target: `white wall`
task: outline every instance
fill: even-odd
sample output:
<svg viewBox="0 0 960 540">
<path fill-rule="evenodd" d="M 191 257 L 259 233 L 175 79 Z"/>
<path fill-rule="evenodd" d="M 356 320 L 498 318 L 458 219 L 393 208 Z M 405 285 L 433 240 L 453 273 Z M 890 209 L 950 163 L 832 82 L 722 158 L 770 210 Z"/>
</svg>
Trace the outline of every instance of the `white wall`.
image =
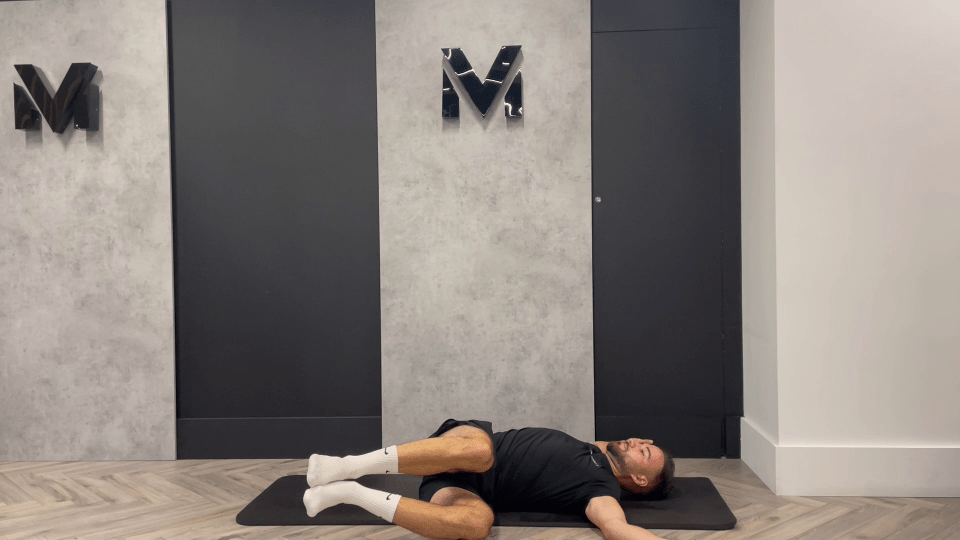
<svg viewBox="0 0 960 540">
<path fill-rule="evenodd" d="M 4 96 L 0 103 L 0 460 L 78 460 L 173 459 L 175 455 L 175 404 L 169 112 L 165 10 L 164 0 L 80 2 L 48 1 L 0 2 L 0 81 Z M 40 133 L 14 130 L 12 84 L 24 85 L 13 65 L 33 64 L 46 74 L 54 93 L 72 63 L 91 62 L 100 68 L 93 82 L 101 87 L 101 129 L 97 132 L 78 132 L 70 125 L 63 135 L 54 133 L 44 119 Z"/>
<path fill-rule="evenodd" d="M 779 432 L 761 446 L 775 445 L 777 494 L 902 496 L 960 496 L 960 168 L 956 159 L 960 135 L 960 3 L 949 0 L 934 2 L 777 0 L 761 29 L 750 25 L 771 10 L 766 0 L 742 1 L 742 63 L 744 247 L 744 320 L 776 324 L 776 366 L 766 354 L 745 348 L 745 373 L 757 363 L 765 374 L 776 370 Z M 771 279 L 767 253 L 747 218 L 770 209 L 762 172 L 771 155 L 760 141 L 770 123 L 758 109 L 774 100 L 774 153 L 775 275 Z M 747 408 L 743 431 L 759 432 L 771 423 L 760 412 Z M 745 397 L 770 394 L 756 374 L 745 376 Z M 776 307 L 772 313 L 747 297 L 767 298 L 766 283 L 776 281 Z M 759 49 L 771 23 L 774 44 L 773 67 Z M 767 78 L 772 67 L 775 81 L 772 98 Z"/>
<path fill-rule="evenodd" d="M 771 1 L 743 2 L 741 9 L 741 127 L 742 144 L 741 183 L 742 188 L 741 215 L 742 238 L 744 421 L 751 423 L 752 429 L 741 428 L 742 435 L 768 441 L 767 445 L 741 443 L 742 460 L 752 464 L 759 477 L 772 486 L 775 481 L 774 446 L 779 441 L 779 426 L 776 313 L 776 253 L 775 192 L 774 69 L 773 27 L 774 5 Z"/>
</svg>

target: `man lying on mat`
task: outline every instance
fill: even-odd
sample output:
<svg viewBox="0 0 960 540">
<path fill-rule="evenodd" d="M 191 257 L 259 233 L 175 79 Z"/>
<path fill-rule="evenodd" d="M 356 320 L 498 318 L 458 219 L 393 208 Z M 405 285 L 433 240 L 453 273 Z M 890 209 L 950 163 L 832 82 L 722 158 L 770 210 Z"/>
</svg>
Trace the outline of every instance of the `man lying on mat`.
<svg viewBox="0 0 960 540">
<path fill-rule="evenodd" d="M 530 428 L 493 433 L 490 421 L 458 421 L 449 419 L 427 439 L 377 450 L 361 456 L 336 457 L 313 454 L 309 460 L 307 479 L 311 488 L 304 493 L 303 501 L 309 516 L 340 503 L 357 505 L 387 521 L 428 538 L 457 539 L 482 539 L 489 535 L 494 519 L 494 510 L 584 514 L 608 540 L 653 540 L 659 538 L 642 528 L 628 524 L 619 502 L 621 489 L 659 499 L 671 490 L 675 463 L 670 454 L 653 445 L 653 440 L 635 439 L 613 442 L 582 442 L 556 429 Z M 423 476 L 417 500 L 375 490 L 347 481 L 368 474 L 400 474 Z"/>
</svg>

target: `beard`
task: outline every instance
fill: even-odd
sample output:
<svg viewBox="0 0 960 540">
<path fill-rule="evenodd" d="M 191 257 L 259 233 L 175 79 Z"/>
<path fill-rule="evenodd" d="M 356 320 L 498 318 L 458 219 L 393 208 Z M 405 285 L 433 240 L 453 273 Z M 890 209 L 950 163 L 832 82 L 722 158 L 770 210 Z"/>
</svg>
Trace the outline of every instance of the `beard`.
<svg viewBox="0 0 960 540">
<path fill-rule="evenodd" d="M 614 460 L 622 469 L 623 461 L 623 456 L 620 450 L 619 446 L 622 442 L 619 441 L 615 442 L 609 442 L 607 449 L 607 453 L 610 459 Z"/>
</svg>

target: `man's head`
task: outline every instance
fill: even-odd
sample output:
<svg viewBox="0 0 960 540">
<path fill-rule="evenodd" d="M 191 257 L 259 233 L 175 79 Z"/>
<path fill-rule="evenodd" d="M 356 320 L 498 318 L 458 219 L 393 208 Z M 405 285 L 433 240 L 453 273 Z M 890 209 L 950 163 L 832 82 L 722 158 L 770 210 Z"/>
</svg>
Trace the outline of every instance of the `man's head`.
<svg viewBox="0 0 960 540">
<path fill-rule="evenodd" d="M 622 488 L 633 493 L 659 498 L 665 497 L 672 488 L 672 483 L 675 466 L 674 461 L 669 452 L 663 450 L 656 446 L 643 442 L 639 439 L 629 439 L 624 441 L 614 441 L 608 443 L 606 454 L 614 467 L 614 471 Z"/>
</svg>

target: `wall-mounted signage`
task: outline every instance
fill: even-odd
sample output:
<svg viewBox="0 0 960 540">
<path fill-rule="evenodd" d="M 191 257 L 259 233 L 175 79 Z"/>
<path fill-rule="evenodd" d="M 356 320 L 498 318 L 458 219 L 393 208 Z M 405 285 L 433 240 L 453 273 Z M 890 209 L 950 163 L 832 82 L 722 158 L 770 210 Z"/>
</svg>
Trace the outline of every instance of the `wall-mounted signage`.
<svg viewBox="0 0 960 540">
<path fill-rule="evenodd" d="M 487 114 L 519 53 L 521 46 L 503 46 L 483 82 L 479 78 L 460 48 L 445 48 L 441 49 L 446 60 L 457 76 L 475 106 L 483 117 Z M 504 97 L 504 115 L 509 118 L 522 118 L 522 76 L 518 69 Z M 442 113 L 443 118 L 459 118 L 459 97 L 444 69 L 443 74 Z"/>
<path fill-rule="evenodd" d="M 99 88 L 91 82 L 99 67 L 90 63 L 72 63 L 57 92 L 52 94 L 34 66 L 29 64 L 14 65 L 27 89 L 14 83 L 15 127 L 20 130 L 41 130 L 41 113 L 55 133 L 62 134 L 73 117 L 75 129 L 94 131 L 99 130 Z M 33 104 L 39 107 L 39 113 Z"/>
</svg>

